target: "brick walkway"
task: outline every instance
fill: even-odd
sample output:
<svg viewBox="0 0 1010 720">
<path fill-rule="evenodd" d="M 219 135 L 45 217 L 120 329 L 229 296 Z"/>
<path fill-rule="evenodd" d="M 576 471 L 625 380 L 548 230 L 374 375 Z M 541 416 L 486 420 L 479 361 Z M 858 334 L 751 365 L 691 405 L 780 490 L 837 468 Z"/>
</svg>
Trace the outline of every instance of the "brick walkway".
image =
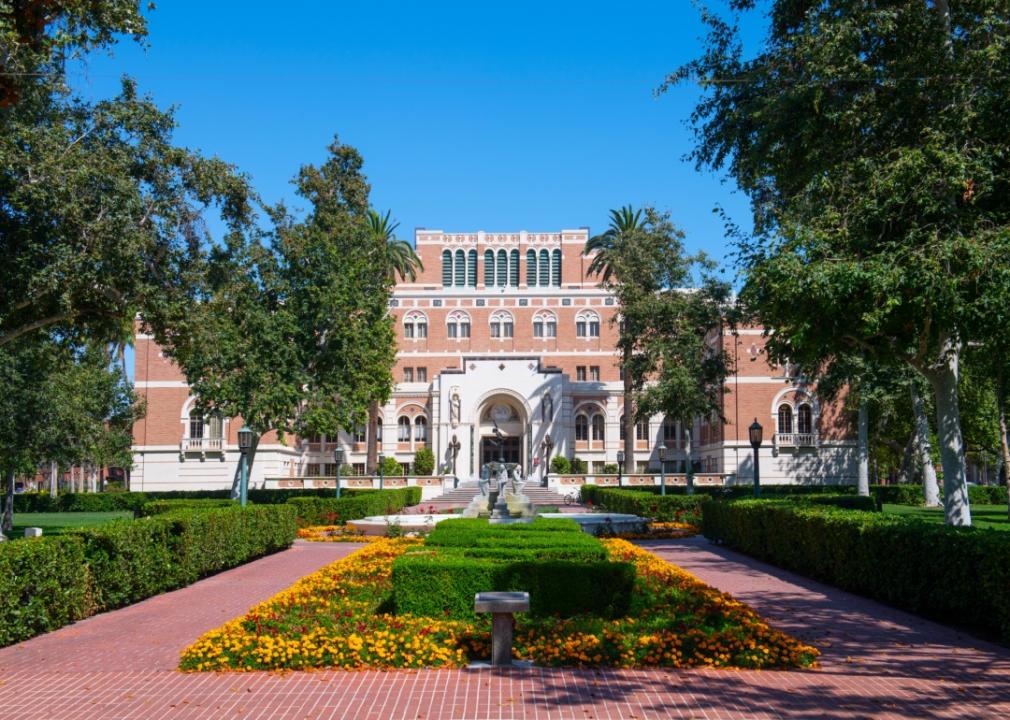
<svg viewBox="0 0 1010 720">
<path fill-rule="evenodd" d="M 193 718 L 241 718 L 261 720 L 492 718 L 576 718 L 583 720 L 666 718 L 941 718 L 996 718 L 1010 715 L 1010 651 L 767 566 L 696 539 L 644 543 L 652 550 L 754 606 L 781 627 L 822 647 L 822 670 L 801 672 L 697 671 L 586 671 L 534 669 L 505 672 L 466 671 L 183 674 L 174 671 L 180 649 L 202 632 L 238 614 L 307 573 L 357 548 L 347 544 L 306 544 L 122 610 L 100 616 L 0 651 L 0 716 L 5 720 L 146 720 Z"/>
</svg>

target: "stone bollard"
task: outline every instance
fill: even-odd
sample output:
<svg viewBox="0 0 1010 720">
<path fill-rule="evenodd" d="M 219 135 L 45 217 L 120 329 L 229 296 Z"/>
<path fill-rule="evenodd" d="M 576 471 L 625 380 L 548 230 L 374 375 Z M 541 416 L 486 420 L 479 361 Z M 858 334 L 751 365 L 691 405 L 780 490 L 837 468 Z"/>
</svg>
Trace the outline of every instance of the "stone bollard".
<svg viewBox="0 0 1010 720">
<path fill-rule="evenodd" d="M 503 667 L 512 665 L 513 614 L 517 612 L 525 612 L 530 609 L 529 592 L 483 592 L 475 594 L 475 613 L 492 613 L 492 667 Z"/>
<path fill-rule="evenodd" d="M 24 531 L 24 537 L 28 538 L 31 537 L 40 537 L 44 534 L 42 528 L 36 527 L 27 527 Z"/>
</svg>

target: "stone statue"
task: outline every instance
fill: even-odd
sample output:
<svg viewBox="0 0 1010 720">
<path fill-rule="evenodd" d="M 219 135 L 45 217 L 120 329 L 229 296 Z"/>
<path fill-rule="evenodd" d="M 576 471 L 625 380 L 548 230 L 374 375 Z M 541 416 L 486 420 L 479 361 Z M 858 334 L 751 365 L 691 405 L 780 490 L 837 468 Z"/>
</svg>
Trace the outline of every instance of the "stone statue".
<svg viewBox="0 0 1010 720">
<path fill-rule="evenodd" d="M 450 421 L 453 427 L 455 427 L 460 423 L 461 409 L 461 401 L 458 393 L 454 393 L 450 400 Z"/>
<path fill-rule="evenodd" d="M 511 491 L 513 495 L 521 495 L 525 484 L 522 475 L 520 465 L 516 464 L 513 468 L 511 474 Z"/>
<path fill-rule="evenodd" d="M 489 496 L 490 476 L 490 469 L 488 465 L 484 465 L 481 470 L 481 474 L 478 483 L 480 494 L 485 497 Z"/>
</svg>

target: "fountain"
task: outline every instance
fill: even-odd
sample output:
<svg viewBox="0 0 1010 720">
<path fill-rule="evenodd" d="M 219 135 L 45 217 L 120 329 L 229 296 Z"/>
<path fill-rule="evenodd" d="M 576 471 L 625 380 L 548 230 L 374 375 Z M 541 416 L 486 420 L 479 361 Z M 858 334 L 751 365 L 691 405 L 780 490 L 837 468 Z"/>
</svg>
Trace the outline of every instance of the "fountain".
<svg viewBox="0 0 1010 720">
<path fill-rule="evenodd" d="M 531 500 L 521 492 L 525 485 L 519 464 L 494 461 L 483 464 L 481 469 L 478 493 L 463 512 L 463 518 L 489 517 L 491 523 L 518 522 L 529 522 L 536 514 Z"/>
</svg>

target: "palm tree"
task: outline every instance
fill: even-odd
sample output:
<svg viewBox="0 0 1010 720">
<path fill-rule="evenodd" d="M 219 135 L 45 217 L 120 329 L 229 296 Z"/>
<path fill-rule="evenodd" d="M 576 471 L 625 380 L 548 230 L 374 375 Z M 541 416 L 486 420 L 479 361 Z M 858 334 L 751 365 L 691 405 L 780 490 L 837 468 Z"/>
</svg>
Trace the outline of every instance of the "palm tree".
<svg viewBox="0 0 1010 720">
<path fill-rule="evenodd" d="M 423 271 L 423 265 L 414 248 L 406 241 L 397 238 L 395 232 L 399 224 L 391 219 L 391 210 L 382 215 L 374 209 L 368 209 L 368 224 L 374 238 L 386 243 L 386 273 L 391 284 L 395 284 L 397 280 L 415 282 L 419 271 Z M 369 406 L 368 418 L 366 464 L 366 473 L 375 473 L 378 455 L 377 427 L 378 429 L 379 401 L 374 399 Z"/>
<path fill-rule="evenodd" d="M 643 214 L 641 209 L 634 209 L 629 205 L 610 211 L 610 224 L 604 232 L 589 239 L 583 251 L 584 256 L 594 255 L 587 271 L 587 275 L 599 275 L 603 286 L 610 286 L 621 281 L 616 272 L 616 256 L 621 252 L 623 241 L 632 233 L 640 229 L 643 223 Z M 634 452 L 635 448 L 635 419 L 633 411 L 632 380 L 627 347 L 622 343 L 623 392 L 624 410 L 623 424 L 624 434 L 624 472 L 629 475 L 635 472 Z"/>
</svg>

